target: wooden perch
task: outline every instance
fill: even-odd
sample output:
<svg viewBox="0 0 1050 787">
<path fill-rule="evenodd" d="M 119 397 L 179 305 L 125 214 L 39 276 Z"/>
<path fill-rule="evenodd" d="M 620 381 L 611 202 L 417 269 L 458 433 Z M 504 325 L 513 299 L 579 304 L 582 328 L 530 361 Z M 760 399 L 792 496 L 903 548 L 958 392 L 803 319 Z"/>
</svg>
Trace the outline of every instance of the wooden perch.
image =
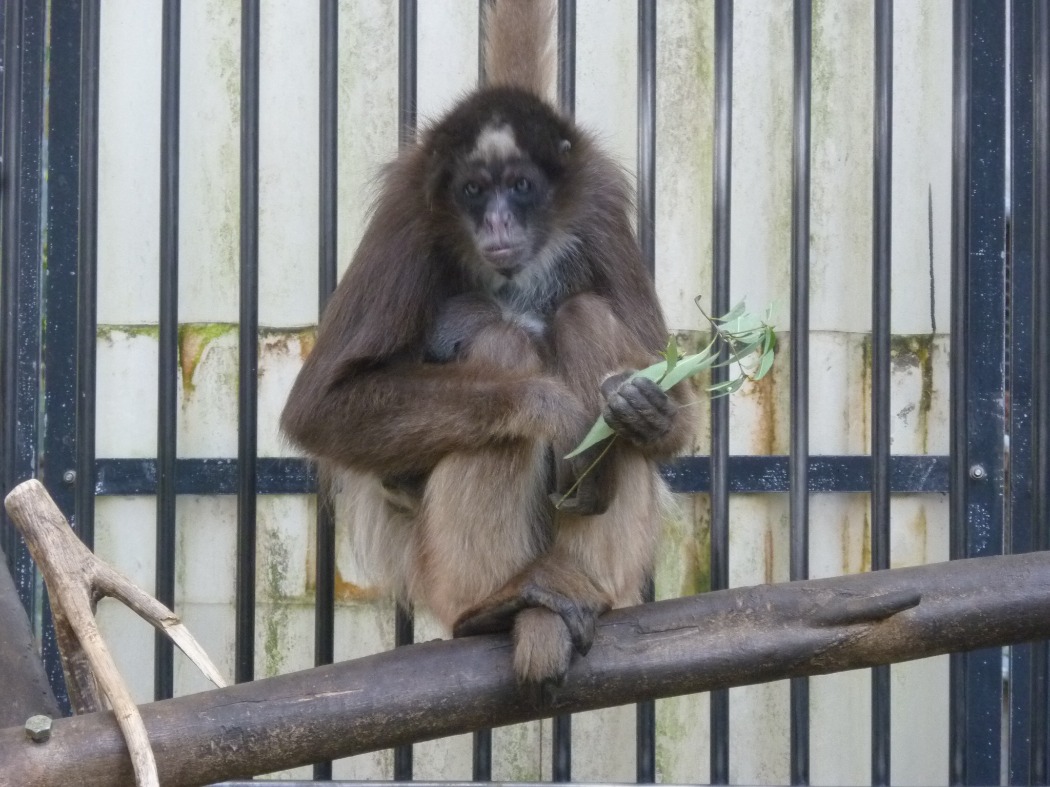
<svg viewBox="0 0 1050 787">
<path fill-rule="evenodd" d="M 0 703 L 0 727 L 23 723 L 30 717 L 37 714 L 45 714 L 52 717 L 60 715 L 59 707 L 48 682 L 43 663 L 38 655 L 31 627 L 10 573 L 4 552 L 0 550 L 0 646 L 0 685 L 4 685 L 4 701 Z"/>
<path fill-rule="evenodd" d="M 829 579 L 728 590 L 615 611 L 601 618 L 597 639 L 588 656 L 575 662 L 554 706 L 536 709 L 518 689 L 512 673 L 509 638 L 495 635 L 417 645 L 361 659 L 146 705 L 140 708 L 164 785 L 190 785 L 252 775 L 493 726 L 654 698 L 903 661 L 947 652 L 1013 644 L 1050 637 L 1050 552 L 962 561 Z M 103 712 L 56 721 L 48 744 L 31 744 L 20 727 L 0 730 L 0 762 L 12 785 L 124 785 L 132 779 L 132 768 L 112 714 Z"/>
<path fill-rule="evenodd" d="M 96 603 L 103 597 L 110 596 L 122 602 L 169 637 L 209 679 L 219 686 L 227 685 L 204 651 L 175 614 L 92 554 L 71 530 L 64 516 L 39 481 L 29 480 L 17 486 L 4 501 L 8 514 L 20 532 L 45 581 L 51 603 L 56 635 L 71 701 L 77 713 L 90 713 L 103 710 L 102 696 L 108 700 L 126 742 L 135 777 L 129 774 L 118 783 L 126 784 L 133 780 L 144 787 L 159 785 L 156 764 L 143 720 L 102 638 L 94 618 Z M 69 780 L 79 780 L 74 769 L 69 776 Z"/>
</svg>

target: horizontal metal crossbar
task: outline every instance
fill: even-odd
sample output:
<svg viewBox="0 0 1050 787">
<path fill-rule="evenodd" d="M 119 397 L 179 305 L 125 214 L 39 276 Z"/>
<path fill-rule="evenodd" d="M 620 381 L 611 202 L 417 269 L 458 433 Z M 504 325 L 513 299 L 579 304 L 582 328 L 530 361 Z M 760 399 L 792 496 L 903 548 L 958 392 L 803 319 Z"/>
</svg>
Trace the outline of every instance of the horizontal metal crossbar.
<svg viewBox="0 0 1050 787">
<path fill-rule="evenodd" d="M 809 491 L 814 492 L 865 492 L 871 489 L 872 461 L 867 455 L 828 455 L 809 457 Z M 176 462 L 175 492 L 184 495 L 237 494 L 238 460 L 230 458 L 203 459 L 181 459 Z M 151 495 L 156 493 L 158 480 L 157 462 L 153 459 L 97 459 L 95 494 L 100 495 Z M 892 493 L 947 493 L 949 462 L 947 456 L 923 455 L 901 455 L 890 458 L 890 488 Z M 788 456 L 742 456 L 729 457 L 729 491 L 736 493 L 788 492 Z M 258 458 L 256 492 L 260 494 L 309 494 L 317 491 L 316 471 L 309 461 L 297 458 Z M 664 466 L 663 473 L 673 491 L 681 493 L 708 492 L 711 487 L 711 464 L 709 456 L 689 456 Z"/>
</svg>

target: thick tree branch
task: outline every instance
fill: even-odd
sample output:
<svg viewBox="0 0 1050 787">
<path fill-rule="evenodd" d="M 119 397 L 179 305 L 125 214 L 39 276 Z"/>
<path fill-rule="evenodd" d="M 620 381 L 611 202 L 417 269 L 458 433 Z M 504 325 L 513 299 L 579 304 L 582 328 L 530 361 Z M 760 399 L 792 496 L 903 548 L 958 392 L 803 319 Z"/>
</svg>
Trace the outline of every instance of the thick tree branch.
<svg viewBox="0 0 1050 787">
<path fill-rule="evenodd" d="M 4 687 L 5 700 L 0 703 L 0 726 L 20 724 L 33 715 L 42 714 L 54 717 L 61 714 L 48 682 L 43 664 L 37 652 L 30 624 L 9 571 L 4 552 L 0 550 L 0 647 L 0 682 Z"/>
<path fill-rule="evenodd" d="M 575 663 L 555 705 L 538 710 L 516 688 L 511 668 L 509 640 L 501 635 L 428 643 L 357 660 L 142 706 L 141 711 L 164 785 L 185 785 L 256 774 L 496 725 L 653 698 L 902 661 L 953 651 L 1004 645 L 1050 637 L 1050 552 L 980 559 L 814 581 L 736 589 L 616 611 L 604 617 L 591 654 Z M 74 779 L 80 787 L 128 784 L 134 775 L 112 713 L 103 712 L 57 721 L 47 744 L 28 743 L 21 728 L 0 729 L 0 761 L 13 785 L 65 784 Z"/>
</svg>

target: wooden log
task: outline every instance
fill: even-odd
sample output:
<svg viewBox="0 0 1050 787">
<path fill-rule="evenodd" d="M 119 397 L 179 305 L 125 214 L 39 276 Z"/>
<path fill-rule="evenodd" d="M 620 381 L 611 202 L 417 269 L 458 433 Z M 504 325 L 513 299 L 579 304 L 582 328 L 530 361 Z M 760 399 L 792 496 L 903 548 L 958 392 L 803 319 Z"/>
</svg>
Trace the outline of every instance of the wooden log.
<svg viewBox="0 0 1050 787">
<path fill-rule="evenodd" d="M 603 617 L 592 651 L 574 664 L 553 705 L 537 709 L 517 687 L 511 670 L 509 638 L 495 635 L 417 645 L 361 659 L 141 706 L 163 785 L 189 785 L 247 776 L 497 725 L 661 697 L 903 661 L 949 652 L 1012 644 L 1050 637 L 1050 552 L 1014 556 L 985 558 L 813 581 L 735 589 L 615 611 Z M 56 721 L 49 743 L 30 744 L 21 728 L 0 729 L 0 760 L 7 783 L 23 786 L 77 783 L 79 787 L 131 784 L 134 774 L 113 714 L 102 712 Z"/>
<path fill-rule="evenodd" d="M 53 717 L 61 715 L 58 705 L 49 685 L 43 664 L 37 652 L 31 628 L 10 573 L 4 552 L 0 550 L 0 648 L 0 685 L 4 686 L 4 701 L 0 703 L 0 726 L 4 727 L 24 723 L 31 715 L 42 714 Z"/>
</svg>

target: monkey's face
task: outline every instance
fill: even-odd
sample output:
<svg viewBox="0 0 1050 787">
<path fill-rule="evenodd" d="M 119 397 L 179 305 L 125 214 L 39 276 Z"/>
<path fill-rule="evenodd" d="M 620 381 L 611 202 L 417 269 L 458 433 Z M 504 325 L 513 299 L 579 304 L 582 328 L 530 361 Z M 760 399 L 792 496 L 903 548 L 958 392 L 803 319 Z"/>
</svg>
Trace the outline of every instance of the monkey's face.
<svg viewBox="0 0 1050 787">
<path fill-rule="evenodd" d="M 462 161 L 450 183 L 451 197 L 476 254 L 478 261 L 489 270 L 509 279 L 526 269 L 542 250 L 548 234 L 551 185 L 547 177 L 515 143 L 514 135 L 508 126 L 486 128 L 479 136 L 473 151 Z"/>
</svg>

